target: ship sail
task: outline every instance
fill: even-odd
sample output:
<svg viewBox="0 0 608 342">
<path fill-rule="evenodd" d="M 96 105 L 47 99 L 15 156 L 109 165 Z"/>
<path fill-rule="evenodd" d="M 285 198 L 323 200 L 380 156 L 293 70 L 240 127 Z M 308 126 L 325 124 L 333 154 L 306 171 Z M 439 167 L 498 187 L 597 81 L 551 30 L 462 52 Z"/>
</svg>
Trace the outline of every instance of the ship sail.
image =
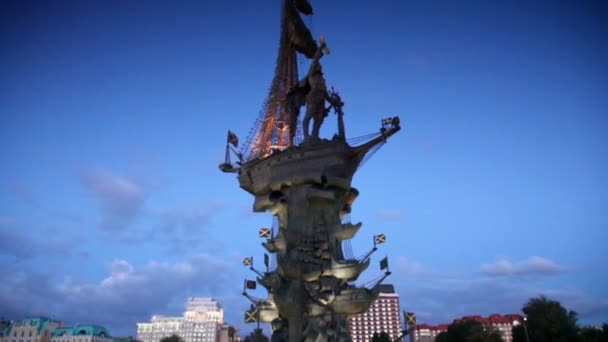
<svg viewBox="0 0 608 342">
<path fill-rule="evenodd" d="M 298 12 L 301 7 L 305 9 L 308 8 L 304 5 L 301 5 L 296 9 L 297 3 L 302 2 L 307 4 L 310 9 L 310 13 L 312 13 L 312 8 L 307 1 L 297 1 L 296 6 L 286 6 L 285 10 L 286 19 L 286 23 L 288 27 L 288 32 L 291 43 L 295 46 L 296 51 L 312 59 L 317 49 L 317 45 L 310 31 L 304 23 Z"/>
<path fill-rule="evenodd" d="M 276 150 L 282 150 L 292 145 L 298 129 L 296 108 L 299 113 L 299 106 L 291 104 L 293 97 L 287 98 L 288 93 L 299 82 L 298 75 L 297 56 L 298 52 L 307 57 L 312 57 L 317 49 L 317 44 L 313 38 L 311 33 L 302 20 L 300 13 L 311 14 L 312 8 L 307 0 L 284 0 L 282 9 L 280 41 L 274 76 L 266 99 L 255 123 L 240 152 L 244 163 L 254 159 L 266 157 Z"/>
</svg>

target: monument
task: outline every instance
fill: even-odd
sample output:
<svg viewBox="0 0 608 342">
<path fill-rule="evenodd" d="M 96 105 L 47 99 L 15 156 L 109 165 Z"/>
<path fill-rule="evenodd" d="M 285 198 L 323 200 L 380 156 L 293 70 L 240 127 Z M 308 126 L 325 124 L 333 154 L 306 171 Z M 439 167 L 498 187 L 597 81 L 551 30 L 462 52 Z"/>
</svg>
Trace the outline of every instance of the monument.
<svg viewBox="0 0 608 342">
<path fill-rule="evenodd" d="M 240 187 L 254 196 L 253 212 L 271 212 L 276 222 L 276 229 L 264 228 L 258 234 L 267 240 L 261 245 L 276 259 L 276 269 L 270 271 L 269 264 L 270 255 L 265 253 L 266 272 L 256 271 L 251 257 L 243 262 L 258 274 L 257 281 L 245 281 L 244 293 L 253 303 L 246 315 L 246 320 L 271 323 L 273 341 L 350 341 L 347 318 L 365 311 L 378 295 L 380 282 L 390 274 L 386 257 L 381 262 L 381 268 L 386 273 L 370 288 L 354 286 L 354 282 L 369 265 L 371 255 L 385 238 L 383 234 L 374 236 L 374 247 L 359 260 L 345 254 L 344 244 L 354 237 L 363 224 L 351 224 L 348 218 L 354 201 L 359 193 L 351 184 L 355 172 L 388 138 L 400 130 L 399 117 L 383 118 L 378 132 L 361 138 L 347 139 L 343 116 L 343 102 L 336 91 L 327 89 L 321 62 L 330 52 L 323 36 L 316 42 L 300 15 L 312 15 L 312 6 L 305 0 L 284 0 L 282 6 L 280 42 L 274 77 L 267 98 L 251 133 L 239 150 L 238 136 L 229 130 L 226 145 L 226 160 L 219 166 L 222 171 L 237 174 Z M 320 128 L 331 110 L 336 114 L 338 131 L 331 139 L 320 138 Z M 297 58 L 299 54 L 310 60 L 310 67 L 305 77 L 299 80 Z M 247 289 L 254 289 L 258 283 L 268 290 L 268 299 L 257 299 L 247 294 Z M 306 107 L 304 118 L 300 121 L 298 117 L 302 107 Z M 230 160 L 233 153 L 238 160 L 233 164 Z M 312 130 L 308 127 L 312 119 Z"/>
</svg>

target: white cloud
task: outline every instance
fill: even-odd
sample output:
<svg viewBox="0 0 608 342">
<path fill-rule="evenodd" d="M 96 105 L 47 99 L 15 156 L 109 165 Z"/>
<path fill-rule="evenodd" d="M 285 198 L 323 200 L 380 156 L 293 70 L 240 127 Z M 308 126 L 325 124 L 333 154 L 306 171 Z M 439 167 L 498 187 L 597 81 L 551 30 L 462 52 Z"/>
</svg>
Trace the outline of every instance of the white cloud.
<svg viewBox="0 0 608 342">
<path fill-rule="evenodd" d="M 515 281 L 505 278 L 444 277 L 436 277 L 420 279 L 413 279 L 406 276 L 399 279 L 393 279 L 396 283 L 396 289 L 401 299 L 401 309 L 416 312 L 420 323 L 438 324 L 442 323 L 449 324 L 455 319 L 467 315 L 481 315 L 485 316 L 495 313 L 507 314 L 512 313 L 520 313 L 523 307 L 530 298 L 545 295 L 549 298 L 559 301 L 568 309 L 577 311 L 582 324 L 592 324 L 604 321 L 608 314 L 608 298 L 595 296 L 589 293 L 578 290 L 553 289 L 541 283 L 535 284 L 528 281 Z"/>
<path fill-rule="evenodd" d="M 557 274 L 566 271 L 565 267 L 557 264 L 549 259 L 537 256 L 533 256 L 526 260 L 513 262 L 503 258 L 491 264 L 482 264 L 480 268 L 480 273 L 490 276 L 524 276 L 547 275 Z"/>
<path fill-rule="evenodd" d="M 208 254 L 201 254 L 172 263 L 152 261 L 142 266 L 136 266 L 126 260 L 116 259 L 107 263 L 109 274 L 97 282 L 87 282 L 79 280 L 80 274 L 76 273 L 63 279 L 57 279 L 50 273 L 39 273 L 28 271 L 15 267 L 4 271 L 6 281 L 0 283 L 0 316 L 16 319 L 31 315 L 49 315 L 62 320 L 67 324 L 90 322 L 108 327 L 113 334 L 133 334 L 136 328 L 135 322 L 148 320 L 152 314 L 180 314 L 187 297 L 195 295 L 213 296 L 221 300 L 225 296 L 231 297 L 239 289 L 238 281 L 231 280 L 232 264 Z M 171 307 L 173 303 L 180 303 L 177 309 Z M 86 268 L 75 271 L 87 272 Z"/>
<path fill-rule="evenodd" d="M 100 227 L 105 230 L 120 230 L 126 228 L 131 221 L 142 211 L 145 198 L 143 190 L 135 181 L 126 177 L 113 174 L 105 170 L 97 169 L 91 169 L 81 173 L 82 183 L 86 190 L 98 201 L 102 219 Z"/>
<path fill-rule="evenodd" d="M 75 241 L 84 242 L 86 238 L 79 235 L 61 236 L 61 234 L 55 233 L 40 239 L 40 234 L 31 234 L 31 229 L 29 230 L 22 224 L 13 218 L 4 218 L 0 217 L 0 255 L 5 255 L 14 257 L 21 260 L 37 257 L 62 256 L 68 255 L 70 250 L 69 247 L 73 245 Z"/>
<path fill-rule="evenodd" d="M 396 268 L 395 266 L 397 272 L 403 273 L 411 275 L 430 275 L 431 272 L 420 263 L 415 261 L 413 261 L 406 257 L 401 256 L 396 259 Z"/>
<path fill-rule="evenodd" d="M 390 220 L 401 220 L 405 218 L 405 214 L 402 211 L 398 210 L 381 210 L 377 212 L 376 211 L 376 216 L 379 218 Z"/>
</svg>

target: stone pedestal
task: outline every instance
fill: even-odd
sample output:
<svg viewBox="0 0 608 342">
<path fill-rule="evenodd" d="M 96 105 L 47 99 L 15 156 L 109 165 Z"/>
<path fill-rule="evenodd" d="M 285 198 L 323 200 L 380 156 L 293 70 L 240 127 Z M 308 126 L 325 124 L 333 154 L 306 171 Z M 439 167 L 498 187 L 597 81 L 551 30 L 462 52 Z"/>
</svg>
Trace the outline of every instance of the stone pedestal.
<svg viewBox="0 0 608 342">
<path fill-rule="evenodd" d="M 351 285 L 369 265 L 369 260 L 345 260 L 342 248 L 342 241 L 353 237 L 362 224 L 342 223 L 342 217 L 351 210 L 351 205 L 359 192 L 349 185 L 361 159 L 359 154 L 341 139 L 331 141 L 323 140 L 290 148 L 267 158 L 244 165 L 239 171 L 240 186 L 255 196 L 254 211 L 267 211 L 278 217 L 279 231 L 262 245 L 270 252 L 277 254 L 278 267 L 257 280 L 269 290 L 269 304 L 275 307 L 277 314 L 272 321 L 274 341 L 351 341 L 348 329 L 348 317 L 365 311 L 377 295 L 376 291 Z"/>
</svg>

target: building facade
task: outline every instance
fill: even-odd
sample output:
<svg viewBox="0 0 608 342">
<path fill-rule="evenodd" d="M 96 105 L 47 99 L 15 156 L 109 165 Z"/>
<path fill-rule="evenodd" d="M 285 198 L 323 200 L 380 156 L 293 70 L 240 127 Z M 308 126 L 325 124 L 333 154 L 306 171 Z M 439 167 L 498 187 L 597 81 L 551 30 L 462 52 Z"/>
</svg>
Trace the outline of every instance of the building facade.
<svg viewBox="0 0 608 342">
<path fill-rule="evenodd" d="M 410 329 L 411 342 L 433 342 L 437 336 L 442 332 L 447 331 L 448 325 L 446 324 L 436 325 L 422 324 L 414 326 Z"/>
<path fill-rule="evenodd" d="M 137 339 L 142 342 L 157 342 L 164 337 L 170 336 L 174 334 L 179 336 L 186 342 L 217 342 L 223 321 L 223 310 L 220 304 L 211 298 L 203 297 L 190 297 L 186 303 L 186 309 L 182 316 L 173 317 L 157 315 L 153 316 L 150 322 L 142 323 L 137 323 L 138 328 Z"/>
<path fill-rule="evenodd" d="M 523 324 L 523 316 L 516 314 L 508 314 L 504 315 L 498 314 L 493 314 L 487 317 L 483 317 L 478 315 L 470 316 L 465 316 L 461 318 L 454 321 L 455 322 L 460 322 L 470 320 L 476 321 L 482 324 L 490 326 L 499 331 L 501 335 L 504 342 L 513 342 L 512 331 L 513 327 L 518 325 Z"/>
<path fill-rule="evenodd" d="M 181 325 L 183 318 L 180 316 L 171 316 L 153 315 L 150 322 L 141 323 L 137 323 L 137 340 L 144 342 L 157 342 L 164 337 L 168 337 L 174 334 L 181 336 Z"/>
<path fill-rule="evenodd" d="M 523 323 L 523 316 L 516 314 L 509 314 L 503 315 L 497 314 L 493 314 L 487 317 L 484 317 L 477 315 L 464 316 L 453 321 L 453 323 L 465 322 L 472 320 L 493 328 L 500 332 L 503 342 L 513 342 L 512 332 L 512 328 Z M 438 334 L 448 330 L 448 324 L 432 325 L 424 324 L 420 324 L 410 328 L 411 340 L 413 342 L 433 342 Z"/>
<path fill-rule="evenodd" d="M 106 329 L 102 327 L 94 325 L 76 325 L 72 327 L 61 327 L 56 329 L 52 334 L 51 342 L 114 342 L 112 337 Z"/>
<path fill-rule="evenodd" d="M 399 295 L 395 293 L 393 285 L 381 285 L 380 295 L 364 313 L 357 315 L 350 319 L 349 326 L 351 337 L 354 342 L 367 342 L 371 340 L 374 334 L 386 333 L 390 336 L 391 340 L 397 339 L 402 333 L 402 326 L 400 308 Z"/>
<path fill-rule="evenodd" d="M 237 328 L 228 324 L 225 323 L 221 326 L 219 335 L 218 342 L 240 342 L 243 340 L 241 340 L 239 332 Z"/>
<path fill-rule="evenodd" d="M 60 321 L 51 319 L 47 317 L 33 317 L 10 323 L 2 329 L 1 334 L 0 341 L 5 342 L 51 342 L 51 336 L 54 331 L 62 325 Z"/>
</svg>

